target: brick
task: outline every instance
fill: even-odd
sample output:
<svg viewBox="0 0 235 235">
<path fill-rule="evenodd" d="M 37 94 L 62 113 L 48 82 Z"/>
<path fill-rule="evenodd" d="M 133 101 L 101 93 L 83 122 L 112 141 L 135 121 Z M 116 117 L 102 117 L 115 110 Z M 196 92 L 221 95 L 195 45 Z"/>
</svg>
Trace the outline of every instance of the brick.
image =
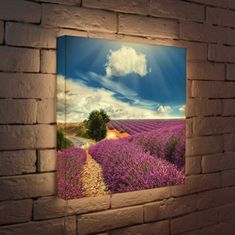
<svg viewBox="0 0 235 235">
<path fill-rule="evenodd" d="M 27 199 L 27 200 L 7 201 L 0 202 L 0 225 L 9 224 L 19 223 L 26 222 L 30 221 L 32 216 L 32 201 L 31 199 Z"/>
<path fill-rule="evenodd" d="M 36 151 L 30 150 L 23 150 L 21 151 L 4 151 L 0 152 L 0 176 L 7 175 L 16 175 L 26 173 L 32 173 L 36 171 Z"/>
<path fill-rule="evenodd" d="M 219 209 L 219 215 L 220 221 L 225 222 L 231 220 L 235 220 L 235 203 L 233 202 L 229 204 L 221 207 Z"/>
<path fill-rule="evenodd" d="M 165 187 L 163 188 L 159 188 L 144 190 L 131 192 L 125 193 L 121 193 L 113 194 L 111 198 L 111 208 L 116 208 L 128 206 L 136 205 L 145 203 L 153 201 L 161 200 L 170 197 L 170 192 L 169 188 Z"/>
<path fill-rule="evenodd" d="M 60 198 L 56 197 L 45 197 L 37 199 L 34 203 L 34 212 L 33 216 L 34 220 L 38 220 L 51 218 L 58 217 L 63 217 L 65 212 L 66 202 L 66 201 Z M 104 210 L 108 209 L 110 206 L 110 196 L 98 196 L 100 197 L 85 198 L 70 200 L 68 200 L 67 211 L 66 213 L 69 215 L 74 215 Z"/>
<path fill-rule="evenodd" d="M 142 225 L 138 225 L 125 228 L 123 228 L 111 231 L 110 234 L 111 235 L 121 235 L 119 234 L 126 235 L 134 235 L 132 234 L 144 235 L 148 234 L 149 235 L 156 235 L 156 231 L 158 234 L 165 235 L 169 235 L 169 222 L 167 221 L 162 221 L 160 222 L 150 223 L 146 223 Z"/>
<path fill-rule="evenodd" d="M 225 134 L 224 137 L 224 150 L 227 151 L 235 151 L 235 134 L 233 133 L 231 134 Z"/>
<path fill-rule="evenodd" d="M 18 123 L 31 124 L 36 123 L 36 115 L 37 105 L 36 100 L 27 100 L 5 99 L 1 99 L 0 102 L 0 111 L 1 115 L 0 118 L 0 122 L 1 124 Z"/>
<path fill-rule="evenodd" d="M 39 99 L 46 98 L 54 98 L 56 94 L 56 78 L 54 75 L 32 74 L 29 73 L 25 74 L 19 73 L 0 73 L 0 90 L 1 98 L 41 98 Z"/>
<path fill-rule="evenodd" d="M 54 30 L 50 29 L 42 28 L 44 27 L 29 24 L 25 24 L 12 22 L 7 22 L 6 25 L 6 44 L 10 45 L 19 46 L 33 47 L 40 48 L 55 48 L 56 46 L 56 33 Z"/>
<path fill-rule="evenodd" d="M 225 82 L 215 81 L 211 82 L 207 81 L 193 81 L 192 84 L 192 97 L 207 98 L 231 98 L 235 97 L 235 82 Z"/>
<path fill-rule="evenodd" d="M 201 157 L 196 156 L 196 157 L 187 158 L 185 162 L 185 174 L 188 175 L 192 175 L 201 173 Z"/>
<path fill-rule="evenodd" d="M 130 207 L 118 209 L 109 210 L 102 212 L 98 212 L 90 214 L 86 214 L 78 216 L 77 219 L 77 231 L 79 235 L 83 235 L 98 232 L 102 232 L 104 231 L 122 227 L 127 226 L 143 223 L 143 207 L 141 206 L 136 206 L 134 207 Z"/>
<path fill-rule="evenodd" d="M 64 6 L 52 4 L 43 4 L 42 19 L 42 25 L 50 25 L 58 27 L 73 28 L 71 29 L 89 30 L 107 32 L 113 32 L 113 33 L 117 32 L 117 18 L 116 14 L 111 12 L 100 10 L 88 9 L 76 7 Z"/>
<path fill-rule="evenodd" d="M 196 4 L 184 2 L 176 0 L 158 0 L 154 1 L 151 1 L 150 10 L 150 14 L 154 16 L 169 18 L 184 19 L 188 19 L 202 22 L 205 18 L 205 7 Z"/>
<path fill-rule="evenodd" d="M 214 173 L 212 174 L 194 175 L 186 177 L 186 179 L 185 184 L 187 193 L 192 193 L 199 192 L 211 189 L 218 188 L 221 186 L 221 174 L 219 173 Z"/>
<path fill-rule="evenodd" d="M 53 125 L 22 125 L 24 126 L 18 125 L 9 125 L 11 126 L 0 125 L 0 149 L 3 150 L 27 149 L 34 148 L 54 148 L 56 145 L 56 127 Z"/>
<path fill-rule="evenodd" d="M 212 44 L 209 44 L 208 53 L 208 58 L 210 61 L 221 62 L 226 62 L 235 63 L 235 47 Z"/>
<path fill-rule="evenodd" d="M 174 219 L 171 222 L 171 234 L 173 235 L 188 231 L 211 225 L 217 223 L 218 219 L 218 218 L 216 215 L 217 210 L 215 209 L 210 209 L 208 210 L 197 212 Z"/>
<path fill-rule="evenodd" d="M 228 7 L 228 1 L 226 0 L 220 1 L 222 0 L 190 0 L 197 3 L 201 3 L 201 4 L 214 6 L 223 7 Z M 230 0 L 232 1 L 234 0 Z"/>
<path fill-rule="evenodd" d="M 219 171 L 229 169 L 235 169 L 235 152 L 225 152 L 227 153 L 211 155 L 203 156 L 202 161 L 202 169 L 203 173 L 207 173 Z"/>
<path fill-rule="evenodd" d="M 193 135 L 193 119 L 186 119 L 186 138 L 191 138 Z M 187 118 L 187 115 L 186 116 Z"/>
<path fill-rule="evenodd" d="M 66 5 L 75 5 L 79 6 L 81 2 L 81 0 L 65 0 L 67 1 L 63 0 L 37 0 L 35 1 L 39 2 L 54 3 Z"/>
<path fill-rule="evenodd" d="M 187 77 L 188 79 L 197 80 L 225 80 L 225 65 L 223 64 L 213 63 L 207 62 L 209 63 L 201 62 L 189 62 L 187 65 Z"/>
<path fill-rule="evenodd" d="M 216 207 L 221 206 L 234 201 L 235 193 L 235 187 L 230 187 L 228 188 L 223 188 L 209 191 L 203 192 L 202 192 L 198 194 L 197 207 L 199 210 L 213 208 L 211 207 Z"/>
<path fill-rule="evenodd" d="M 196 210 L 196 195 L 191 195 L 193 196 L 189 196 L 177 198 L 171 198 L 165 201 L 161 201 L 147 204 L 144 206 L 144 210 L 145 222 L 149 222 L 156 221 L 185 214 L 190 213 Z"/>
<path fill-rule="evenodd" d="M 41 72 L 44 73 L 48 73 L 55 74 L 56 72 L 56 52 L 53 50 L 42 50 L 41 53 Z"/>
<path fill-rule="evenodd" d="M 235 12 L 228 9 L 223 9 L 217 8 L 207 7 L 206 12 L 207 19 L 206 20 L 208 23 L 213 24 L 225 26 L 234 27 L 235 17 Z"/>
<path fill-rule="evenodd" d="M 103 9 L 116 11 L 120 12 L 131 13 L 143 14 L 145 15 L 149 13 L 149 2 L 144 0 L 132 0 L 128 1 L 122 0 L 117 1 L 101 0 L 84 0 L 83 2 L 83 6 L 87 7 Z"/>
<path fill-rule="evenodd" d="M 28 234 L 39 235 L 64 235 L 66 230 L 66 234 L 72 235 L 76 235 L 76 218 L 72 216 L 73 217 L 67 217 L 66 222 L 66 228 L 65 230 L 64 227 L 64 218 L 54 219 L 55 220 L 37 221 L 38 222 L 33 221 L 26 223 L 0 227 L 0 234 L 9 235 L 24 235 Z"/>
<path fill-rule="evenodd" d="M 228 80 L 235 81 L 235 65 L 233 64 L 227 64 L 226 70 L 227 72 L 226 76 L 226 80 Z"/>
<path fill-rule="evenodd" d="M 184 21 L 180 23 L 180 39 L 191 40 L 206 42 L 226 43 L 228 39 L 224 36 L 229 32 L 226 28 L 219 26 L 213 26 L 206 24 L 197 23 L 195 22 Z"/>
<path fill-rule="evenodd" d="M 234 116 L 235 114 L 235 108 L 234 110 L 235 104 L 235 99 L 224 99 L 223 102 L 223 116 Z"/>
<path fill-rule="evenodd" d="M 197 117 L 199 118 L 194 118 L 193 125 L 193 133 L 196 135 L 206 135 L 219 134 L 235 132 L 235 117 Z"/>
<path fill-rule="evenodd" d="M 38 168 L 40 172 L 56 171 L 56 150 L 51 149 L 49 150 L 39 150 L 39 160 L 38 164 L 39 164 Z"/>
<path fill-rule="evenodd" d="M 222 185 L 223 187 L 227 186 L 231 186 L 235 185 L 235 169 L 230 169 L 232 170 L 226 170 L 222 172 Z"/>
<path fill-rule="evenodd" d="M 0 21 L 0 44 L 2 44 L 4 39 L 4 25 L 3 21 Z"/>
<path fill-rule="evenodd" d="M 5 1 L 1 1 L 0 4 L 0 19 L 5 20 L 12 21 L 20 21 L 34 23 L 38 23 L 40 22 L 41 14 L 41 8 L 40 4 L 35 3 L 27 1 L 19 0 L 9 0 Z"/>
<path fill-rule="evenodd" d="M 228 4 L 231 9 L 235 9 L 235 2 L 232 0 L 228 0 Z"/>
<path fill-rule="evenodd" d="M 187 139 L 186 156 L 198 156 L 196 155 L 206 154 L 219 153 L 223 151 L 223 137 L 221 136 L 205 136 L 201 137 L 196 137 L 191 139 Z"/>
<path fill-rule="evenodd" d="M 162 38 L 178 38 L 178 24 L 176 21 L 172 20 L 158 19 L 149 17 L 147 18 L 143 16 L 137 16 L 124 14 L 120 14 L 119 17 L 119 33 L 133 35 L 149 36 Z"/>
<path fill-rule="evenodd" d="M 38 101 L 37 118 L 37 123 L 55 123 L 56 121 L 56 100 L 54 99 L 44 99 L 40 101 Z"/>
<path fill-rule="evenodd" d="M 39 50 L 35 49 L 21 48 L 12 47 L 4 46 L 0 46 L 0 62 L 1 60 L 0 66 L 0 70 L 3 71 L 8 71 L 15 72 L 13 71 L 24 72 L 39 72 L 40 61 L 39 56 Z"/>
<path fill-rule="evenodd" d="M 222 113 L 222 104 L 221 100 L 217 99 L 210 100 L 208 99 L 201 99 L 195 98 L 193 99 L 187 99 L 186 111 L 186 115 L 187 117 L 202 116 L 214 116 L 221 115 Z"/>
<path fill-rule="evenodd" d="M 54 173 L 44 173 L 42 174 L 37 174 L 17 176 L 5 177 L 1 177 L 0 182 L 0 190 L 1 188 L 0 200 L 7 200 L 22 199 L 36 197 L 54 195 L 56 190 L 55 189 L 56 182 Z"/>
</svg>

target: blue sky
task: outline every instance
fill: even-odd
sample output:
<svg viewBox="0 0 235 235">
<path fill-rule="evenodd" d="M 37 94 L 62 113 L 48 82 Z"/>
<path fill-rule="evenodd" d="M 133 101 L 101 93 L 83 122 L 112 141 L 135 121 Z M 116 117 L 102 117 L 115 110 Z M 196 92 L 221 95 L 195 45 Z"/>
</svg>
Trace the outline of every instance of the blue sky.
<svg viewBox="0 0 235 235">
<path fill-rule="evenodd" d="M 186 50 L 181 48 L 131 43 L 121 41 L 117 41 L 93 39 L 70 36 L 65 36 L 58 39 L 58 52 L 57 71 L 60 78 L 60 83 L 63 83 L 62 79 L 66 79 L 67 89 L 66 97 L 68 100 L 67 114 L 70 121 L 78 121 L 85 118 L 93 109 L 102 108 L 106 109 L 110 116 L 117 119 L 126 118 L 158 118 L 167 118 L 184 117 L 185 100 L 186 90 Z"/>
</svg>

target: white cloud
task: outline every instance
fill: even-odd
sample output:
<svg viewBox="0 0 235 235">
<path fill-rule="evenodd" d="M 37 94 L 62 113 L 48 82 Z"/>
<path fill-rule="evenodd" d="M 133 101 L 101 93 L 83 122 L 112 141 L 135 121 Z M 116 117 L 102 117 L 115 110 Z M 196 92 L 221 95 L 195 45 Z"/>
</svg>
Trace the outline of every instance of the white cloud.
<svg viewBox="0 0 235 235">
<path fill-rule="evenodd" d="M 180 112 L 185 113 L 185 107 L 187 106 L 183 105 L 179 108 L 179 110 Z"/>
<path fill-rule="evenodd" d="M 124 46 L 122 46 L 119 50 L 113 51 L 111 49 L 107 57 L 107 62 L 105 66 L 106 72 L 106 77 L 110 77 L 114 75 L 119 76 L 124 76 L 131 73 L 135 73 L 140 75 L 141 76 L 145 76 L 147 73 L 147 63 L 146 56 L 143 54 L 138 52 L 134 49 L 130 47 Z"/>
<path fill-rule="evenodd" d="M 170 116 L 164 115 L 160 112 L 153 111 L 138 107 L 132 106 L 113 97 L 114 93 L 110 91 L 103 89 L 96 89 L 87 87 L 76 82 L 71 80 L 66 80 L 66 90 L 67 88 L 66 97 L 66 122 L 78 122 L 88 118 L 89 113 L 95 109 L 99 109 L 103 108 L 108 114 L 112 119 L 126 119 L 131 118 L 135 119 L 154 118 L 170 118 Z M 64 79 L 62 76 L 58 76 L 58 89 L 57 122 L 64 122 L 64 91 L 63 89 Z M 169 110 L 166 105 L 160 109 L 161 110 Z"/>
<path fill-rule="evenodd" d="M 160 105 L 157 109 L 157 114 L 161 116 L 165 116 L 169 115 L 169 113 L 173 111 L 172 107 L 168 106 L 166 106 Z"/>
</svg>

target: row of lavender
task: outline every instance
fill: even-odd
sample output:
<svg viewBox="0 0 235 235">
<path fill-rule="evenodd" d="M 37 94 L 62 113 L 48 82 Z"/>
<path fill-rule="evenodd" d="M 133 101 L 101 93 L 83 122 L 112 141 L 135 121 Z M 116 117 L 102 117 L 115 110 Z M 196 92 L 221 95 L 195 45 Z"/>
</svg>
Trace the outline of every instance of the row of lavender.
<svg viewBox="0 0 235 235">
<path fill-rule="evenodd" d="M 185 121 L 163 121 L 161 127 L 151 131 L 138 133 L 118 140 L 104 140 L 99 142 L 95 145 L 91 146 L 89 150 L 90 155 L 101 165 L 105 182 L 108 189 L 111 193 L 125 192 L 160 187 L 168 185 L 179 184 L 183 183 L 184 179 L 184 166 L 185 144 Z M 60 197 L 68 199 L 83 197 L 83 190 L 81 181 L 81 177 L 86 158 L 86 153 L 83 149 L 77 148 L 70 148 L 58 153 L 57 163 L 58 191 Z"/>
<path fill-rule="evenodd" d="M 153 131 L 141 133 L 117 140 L 104 140 L 93 146 L 89 150 L 89 152 L 94 159 L 101 165 L 103 172 L 105 181 L 109 189 L 112 193 L 133 191 L 184 183 L 184 167 L 185 141 L 185 124 L 182 122 L 177 125 L 168 124 L 170 125 L 163 127 Z"/>
<path fill-rule="evenodd" d="M 107 125 L 108 128 L 112 130 L 113 129 L 115 129 L 121 132 L 125 132 L 131 135 L 134 134 L 140 133 L 141 132 L 155 130 L 161 127 L 167 127 L 170 125 L 177 125 L 182 123 L 182 120 L 164 120 L 150 119 L 146 120 L 142 119 L 129 120 L 123 119 L 121 120 L 111 120 Z"/>
</svg>

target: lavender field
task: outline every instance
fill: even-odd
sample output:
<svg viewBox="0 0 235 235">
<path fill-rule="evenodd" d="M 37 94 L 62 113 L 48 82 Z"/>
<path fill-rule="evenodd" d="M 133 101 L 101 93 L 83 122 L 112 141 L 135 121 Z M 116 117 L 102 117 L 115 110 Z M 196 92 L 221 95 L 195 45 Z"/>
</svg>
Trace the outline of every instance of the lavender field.
<svg viewBox="0 0 235 235">
<path fill-rule="evenodd" d="M 113 193 L 119 193 L 153 188 L 184 183 L 184 168 L 185 146 L 185 120 L 157 120 L 152 119 L 150 120 L 112 120 L 108 122 L 106 126 L 108 131 L 121 134 L 125 133 L 124 137 L 110 139 L 106 138 L 86 148 L 82 148 L 74 146 L 58 152 L 57 157 L 57 166 L 58 192 L 60 196 L 67 199 L 78 198 L 88 196 L 95 196 Z M 96 178 L 97 182 L 88 184 L 94 184 L 95 189 L 88 189 L 84 187 L 84 172 L 87 166 L 88 159 L 99 166 L 100 172 Z"/>
</svg>

